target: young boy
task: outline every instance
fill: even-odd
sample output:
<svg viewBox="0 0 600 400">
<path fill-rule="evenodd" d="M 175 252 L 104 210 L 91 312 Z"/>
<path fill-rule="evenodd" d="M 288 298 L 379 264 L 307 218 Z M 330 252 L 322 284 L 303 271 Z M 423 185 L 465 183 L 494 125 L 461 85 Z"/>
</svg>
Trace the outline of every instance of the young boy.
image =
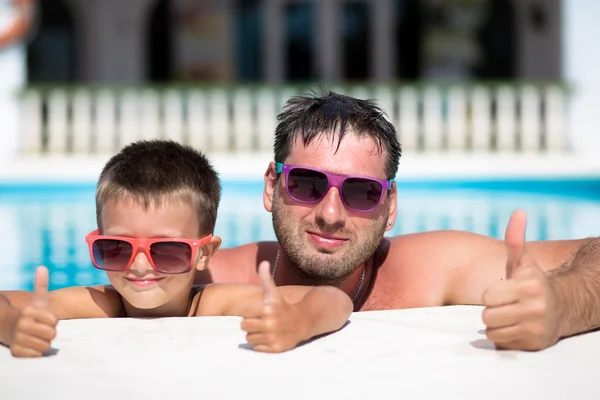
<svg viewBox="0 0 600 400">
<path fill-rule="evenodd" d="M 43 267 L 37 268 L 33 293 L 20 291 L 0 292 L 0 341 L 10 347 L 13 356 L 38 357 L 48 350 L 55 335 L 57 322 L 62 319 L 123 317 L 163 317 L 231 315 L 244 317 L 241 326 L 256 351 L 269 352 L 285 351 L 312 337 L 340 329 L 352 311 L 352 302 L 345 293 L 334 287 L 275 286 L 268 263 L 260 265 L 260 286 L 241 284 L 216 284 L 200 287 L 192 286 L 195 272 L 206 268 L 209 260 L 221 244 L 221 239 L 213 234 L 221 190 L 218 176 L 204 155 L 194 149 L 168 141 L 140 141 L 125 147 L 106 164 L 99 178 L 96 194 L 96 213 L 98 229 L 86 236 L 93 265 L 105 271 L 111 285 L 95 287 L 72 287 L 48 292 L 48 271 Z"/>
</svg>

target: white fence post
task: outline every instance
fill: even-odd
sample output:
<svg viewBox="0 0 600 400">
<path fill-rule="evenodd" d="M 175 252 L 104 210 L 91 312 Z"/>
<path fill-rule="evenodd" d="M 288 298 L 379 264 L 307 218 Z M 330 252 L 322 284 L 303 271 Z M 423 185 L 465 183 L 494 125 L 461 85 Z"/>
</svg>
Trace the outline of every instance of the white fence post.
<svg viewBox="0 0 600 400">
<path fill-rule="evenodd" d="M 443 145 L 442 126 L 442 99 L 440 91 L 437 87 L 429 86 L 423 91 L 423 142 L 425 151 L 437 151 L 441 150 Z"/>
<path fill-rule="evenodd" d="M 397 119 L 396 112 L 394 105 L 394 101 L 391 89 L 385 86 L 381 86 L 376 89 L 374 94 L 374 98 L 377 102 L 381 109 L 385 112 L 386 118 L 389 122 L 393 123 Z"/>
<path fill-rule="evenodd" d="M 419 100 L 415 89 L 411 87 L 406 87 L 399 90 L 399 101 L 398 120 L 397 125 L 399 128 L 398 134 L 400 143 L 404 149 L 414 150 L 418 148 L 419 142 L 419 125 L 418 108 Z"/>
<path fill-rule="evenodd" d="M 162 132 L 161 123 L 160 110 L 158 94 L 153 89 L 143 91 L 140 95 L 140 114 L 141 118 L 140 123 L 140 134 L 137 139 L 153 139 L 159 137 L 161 130 Z"/>
<path fill-rule="evenodd" d="M 566 113 L 565 100 L 563 91 L 558 86 L 549 86 L 545 92 L 545 150 L 551 152 L 555 152 L 567 150 L 567 143 L 566 120 L 565 122 Z"/>
<path fill-rule="evenodd" d="M 275 129 L 276 125 L 276 119 L 277 115 L 280 110 L 276 110 L 276 100 L 274 90 L 263 89 L 259 91 L 257 98 L 257 127 L 258 147 L 259 151 L 263 151 L 267 152 L 272 151 L 273 147 Z M 280 102 L 285 103 L 290 97 L 280 97 Z M 293 92 L 287 92 L 283 91 L 282 94 L 286 94 L 286 96 L 291 96 Z"/>
<path fill-rule="evenodd" d="M 540 141 L 541 137 L 540 133 L 540 98 L 535 88 L 531 85 L 527 85 L 522 88 L 520 95 L 521 108 L 520 125 L 521 151 L 540 151 Z"/>
<path fill-rule="evenodd" d="M 121 109 L 118 127 L 118 138 L 119 146 L 122 147 L 138 140 L 140 136 L 140 109 L 139 111 L 140 102 L 139 101 L 140 97 L 138 92 L 133 90 L 125 90 L 120 97 L 120 107 Z"/>
<path fill-rule="evenodd" d="M 92 141 L 92 104 L 90 92 L 86 89 L 78 89 L 74 94 L 72 98 L 72 147 L 74 153 L 90 153 Z"/>
<path fill-rule="evenodd" d="M 480 86 L 476 86 L 473 90 L 471 98 L 472 122 L 471 138 L 472 148 L 475 151 L 490 151 L 491 127 L 491 100 L 489 91 L 487 88 Z"/>
<path fill-rule="evenodd" d="M 233 92 L 233 121 L 234 143 L 234 151 L 250 151 L 253 146 L 253 141 L 255 132 L 255 128 L 252 105 L 252 98 L 250 92 L 246 89 L 241 89 Z"/>
<path fill-rule="evenodd" d="M 115 139 L 116 141 L 115 132 L 116 125 L 115 110 L 115 97 L 113 92 L 104 88 L 98 93 L 96 101 L 96 113 L 95 146 L 96 152 L 103 153 L 111 153 L 115 151 Z"/>
<path fill-rule="evenodd" d="M 209 111 L 208 115 L 209 119 L 209 135 L 211 146 L 211 150 L 219 152 L 225 152 L 229 150 L 229 114 L 227 97 L 225 91 L 221 89 L 215 89 L 210 92 L 209 103 L 208 101 Z"/>
<path fill-rule="evenodd" d="M 517 135 L 516 112 L 516 106 L 514 88 L 505 85 L 498 88 L 496 96 L 497 111 L 496 138 L 497 147 L 499 151 L 515 151 L 517 147 Z"/>
<path fill-rule="evenodd" d="M 42 151 L 43 130 L 42 119 L 42 102 L 40 93 L 34 90 L 28 90 L 23 96 L 21 100 L 20 115 L 20 119 L 23 139 L 20 148 L 26 152 L 34 153 Z"/>
<path fill-rule="evenodd" d="M 181 96 L 179 91 L 172 90 L 168 90 L 164 95 L 162 100 L 163 108 L 164 137 L 179 143 L 183 143 L 184 136 L 183 125 L 183 108 Z"/>
<path fill-rule="evenodd" d="M 48 151 L 51 153 L 62 153 L 68 151 L 68 139 L 67 135 L 68 129 L 67 97 L 64 91 L 59 89 L 53 91 L 49 94 L 47 103 L 48 111 Z"/>
<path fill-rule="evenodd" d="M 201 90 L 195 89 L 188 94 L 187 101 L 187 133 L 188 143 L 192 146 L 204 151 L 206 151 L 208 147 L 207 142 L 207 116 L 205 95 Z"/>
<path fill-rule="evenodd" d="M 467 127 L 466 120 L 467 116 L 466 103 L 466 94 L 463 87 L 455 86 L 450 88 L 447 99 L 448 105 L 447 130 L 447 136 L 448 150 L 453 151 L 458 151 L 466 149 L 467 137 Z"/>
<path fill-rule="evenodd" d="M 294 96 L 298 95 L 297 91 L 289 87 L 283 87 L 273 93 L 278 99 L 274 111 L 277 116 L 282 110 L 285 104 Z M 263 89 L 260 93 L 266 96 L 269 91 L 268 89 Z"/>
</svg>

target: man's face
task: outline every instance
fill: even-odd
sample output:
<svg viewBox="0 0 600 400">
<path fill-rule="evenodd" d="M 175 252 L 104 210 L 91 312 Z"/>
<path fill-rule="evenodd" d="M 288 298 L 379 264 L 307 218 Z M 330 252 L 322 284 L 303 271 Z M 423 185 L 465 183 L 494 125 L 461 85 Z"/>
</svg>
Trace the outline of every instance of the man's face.
<svg viewBox="0 0 600 400">
<path fill-rule="evenodd" d="M 347 277 L 357 268 L 371 257 L 381 242 L 384 232 L 392 226 L 385 226 L 389 221 L 393 223 L 396 215 L 396 194 L 394 185 L 391 196 L 386 192 L 378 206 L 374 210 L 367 212 L 358 212 L 346 208 L 342 202 L 339 190 L 332 186 L 319 203 L 311 204 L 300 203 L 289 197 L 285 184 L 285 177 L 283 172 L 277 180 L 273 162 L 265 175 L 265 189 L 264 198 L 265 208 L 272 213 L 274 229 L 280 245 L 299 275 L 311 283 L 336 285 Z M 298 165 L 344 175 L 357 175 L 385 179 L 384 167 L 387 156 L 379 152 L 374 140 L 366 136 L 359 137 L 349 130 L 337 150 L 337 134 L 325 134 L 315 139 L 306 149 L 300 139 L 295 142 L 290 155 L 284 164 Z"/>
</svg>

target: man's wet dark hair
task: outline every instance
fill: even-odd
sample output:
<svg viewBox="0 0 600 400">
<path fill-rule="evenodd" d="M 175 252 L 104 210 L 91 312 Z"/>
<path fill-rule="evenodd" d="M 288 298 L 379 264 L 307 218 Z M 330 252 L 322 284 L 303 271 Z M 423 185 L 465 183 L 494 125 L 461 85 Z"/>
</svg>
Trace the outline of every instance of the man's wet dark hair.
<svg viewBox="0 0 600 400">
<path fill-rule="evenodd" d="M 378 150 L 386 155 L 385 173 L 388 180 L 396 176 L 401 155 L 401 149 L 395 128 L 386 118 L 384 111 L 371 100 L 362 100 L 328 91 L 326 95 L 300 96 L 293 97 L 288 100 L 277 118 L 278 124 L 275 131 L 274 150 L 274 157 L 276 162 L 284 163 L 289 156 L 295 140 L 299 135 L 304 146 L 308 146 L 314 139 L 324 135 L 337 135 L 338 140 L 337 149 L 350 127 L 356 134 L 371 137 L 378 146 Z"/>
</svg>

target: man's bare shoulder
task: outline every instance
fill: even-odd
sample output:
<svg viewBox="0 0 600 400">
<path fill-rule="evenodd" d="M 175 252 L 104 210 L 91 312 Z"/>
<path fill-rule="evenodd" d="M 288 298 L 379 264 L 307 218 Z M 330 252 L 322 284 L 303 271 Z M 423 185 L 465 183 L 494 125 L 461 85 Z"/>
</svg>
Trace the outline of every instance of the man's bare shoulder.
<svg viewBox="0 0 600 400">
<path fill-rule="evenodd" d="M 376 307 L 397 308 L 432 306 L 441 306 L 448 302 L 448 290 L 451 285 L 462 282 L 464 268 L 475 263 L 477 258 L 484 254 L 493 253 L 495 258 L 503 259 L 502 241 L 468 232 L 445 230 L 409 234 L 386 238 L 378 250 L 376 261 L 378 265 L 376 281 L 366 308 Z"/>
<path fill-rule="evenodd" d="M 440 230 L 399 236 L 391 239 L 390 252 L 390 261 L 402 265 L 405 270 L 426 275 L 439 276 L 446 285 L 454 283 L 456 276 L 460 280 L 465 277 L 460 276 L 473 266 L 486 270 L 485 274 L 496 280 L 503 271 L 507 257 L 504 242 L 498 239 L 466 231 Z"/>
<path fill-rule="evenodd" d="M 491 263 L 498 263 L 504 264 L 506 255 L 506 249 L 504 241 L 500 239 L 465 231 L 444 230 L 410 234 L 394 237 L 389 239 L 391 243 L 390 250 L 392 260 L 401 260 L 418 265 L 442 258 L 450 258 L 447 262 L 435 263 L 439 266 L 449 266 L 453 264 L 452 259 L 459 260 L 462 265 L 465 261 L 482 260 L 487 260 L 486 264 Z M 533 241 L 527 242 L 527 248 L 538 261 L 543 269 L 547 270 L 559 267 L 576 250 L 589 239 L 574 239 L 572 240 L 555 240 Z"/>
<path fill-rule="evenodd" d="M 418 264 L 427 263 L 432 259 L 439 258 L 444 258 L 450 255 L 458 255 L 458 253 L 486 251 L 492 248 L 496 249 L 502 246 L 502 241 L 494 238 L 466 231 L 444 230 L 435 231 L 407 234 L 389 238 L 390 246 L 389 254 L 392 261 L 397 260 L 415 262 Z"/>
<path fill-rule="evenodd" d="M 503 240 L 470 232 L 446 230 L 411 234 L 390 238 L 386 256 L 381 266 L 381 271 L 385 278 L 386 286 L 396 282 L 397 287 L 407 293 L 412 305 L 473 304 L 480 304 L 483 291 L 491 285 L 506 278 L 507 249 Z M 582 240 L 527 242 L 528 250 L 544 271 L 560 267 L 581 244 Z M 387 290 L 398 289 L 388 287 Z"/>
<path fill-rule="evenodd" d="M 278 242 L 270 241 L 272 242 L 255 242 L 240 246 L 229 248 L 225 248 L 218 250 L 210 260 L 208 270 L 197 272 L 194 284 L 219 283 L 228 283 L 232 282 L 258 284 L 257 265 L 264 260 L 273 263 L 278 247 Z"/>
</svg>

